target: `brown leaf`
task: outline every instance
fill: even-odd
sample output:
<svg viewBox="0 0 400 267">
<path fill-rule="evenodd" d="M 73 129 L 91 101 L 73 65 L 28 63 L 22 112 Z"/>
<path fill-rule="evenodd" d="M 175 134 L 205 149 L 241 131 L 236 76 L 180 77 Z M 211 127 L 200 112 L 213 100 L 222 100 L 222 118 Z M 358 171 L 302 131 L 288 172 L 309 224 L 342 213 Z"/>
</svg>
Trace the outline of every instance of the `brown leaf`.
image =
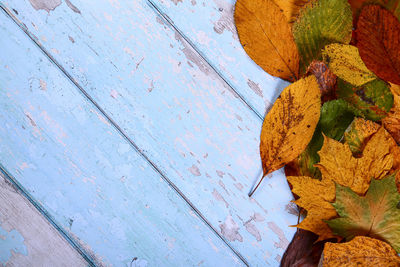
<svg viewBox="0 0 400 267">
<path fill-rule="evenodd" d="M 313 60 L 308 68 L 307 73 L 308 74 L 312 74 L 316 77 L 321 91 L 322 97 L 322 101 L 323 103 L 336 98 L 336 88 L 337 76 L 328 68 L 324 62 Z"/>
<path fill-rule="evenodd" d="M 318 236 L 311 232 L 302 229 L 298 229 L 293 238 L 291 242 L 285 252 L 281 260 L 280 267 L 310 267 L 317 266 L 321 256 L 322 251 L 324 247 L 324 242 L 316 242 Z"/>
<path fill-rule="evenodd" d="M 400 22 L 393 14 L 384 8 L 378 5 L 367 5 L 362 10 L 357 25 L 356 35 L 357 39 L 357 46 L 359 49 L 360 55 L 367 67 L 382 79 L 396 84 L 400 84 Z"/>
<path fill-rule="evenodd" d="M 352 241 L 344 243 L 326 243 L 323 253 L 323 267 L 340 267 L 363 266 L 375 266 L 396 267 L 400 266 L 400 259 L 395 250 L 388 244 L 382 241 L 368 237 L 362 236 L 357 236 Z"/>
<path fill-rule="evenodd" d="M 394 97 L 394 102 L 393 106 L 388 115 L 388 116 L 383 119 L 382 122 L 384 126 L 396 141 L 399 145 L 400 143 L 400 86 L 392 84 L 391 86 L 391 90 Z"/>
<path fill-rule="evenodd" d="M 299 57 L 296 45 L 292 33 L 291 28 L 285 16 L 278 6 L 271 0 L 238 0 L 236 3 L 234 17 L 240 41 L 248 55 L 261 67 L 270 74 L 292 82 L 298 79 L 299 65 Z"/>
<path fill-rule="evenodd" d="M 294 83 L 285 88 L 265 118 L 263 123 L 261 135 L 260 150 L 264 174 L 265 175 L 280 168 L 297 157 L 306 147 L 310 141 L 312 137 L 320 116 L 321 100 L 321 95 L 315 76 L 309 76 Z"/>
<path fill-rule="evenodd" d="M 283 12 L 287 19 L 288 23 L 293 23 L 297 18 L 302 7 L 309 2 L 311 1 L 309 0 L 274 0 L 274 1 L 279 7 Z"/>
</svg>

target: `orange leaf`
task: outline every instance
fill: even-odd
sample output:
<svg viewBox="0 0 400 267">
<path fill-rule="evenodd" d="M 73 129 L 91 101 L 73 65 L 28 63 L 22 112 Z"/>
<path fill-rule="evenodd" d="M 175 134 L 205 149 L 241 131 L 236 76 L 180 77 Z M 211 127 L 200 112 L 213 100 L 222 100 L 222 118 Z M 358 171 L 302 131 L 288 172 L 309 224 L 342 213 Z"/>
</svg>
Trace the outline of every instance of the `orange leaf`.
<svg viewBox="0 0 400 267">
<path fill-rule="evenodd" d="M 394 97 L 394 103 L 392 108 L 387 116 L 382 121 L 382 122 L 384 126 L 389 132 L 399 145 L 400 143 L 400 86 L 391 84 L 391 90 Z"/>
<path fill-rule="evenodd" d="M 236 3 L 234 17 L 240 41 L 248 55 L 261 67 L 270 74 L 292 82 L 298 79 L 299 65 L 299 56 L 295 42 L 292 33 L 291 28 L 285 16 L 278 6 L 271 0 L 238 0 Z"/>
<path fill-rule="evenodd" d="M 357 25 L 356 35 L 357 39 L 357 46 L 359 49 L 360 55 L 367 67 L 382 79 L 396 84 L 400 84 L 400 22 L 393 14 L 382 7 L 378 5 L 367 5 L 362 10 Z"/>
</svg>

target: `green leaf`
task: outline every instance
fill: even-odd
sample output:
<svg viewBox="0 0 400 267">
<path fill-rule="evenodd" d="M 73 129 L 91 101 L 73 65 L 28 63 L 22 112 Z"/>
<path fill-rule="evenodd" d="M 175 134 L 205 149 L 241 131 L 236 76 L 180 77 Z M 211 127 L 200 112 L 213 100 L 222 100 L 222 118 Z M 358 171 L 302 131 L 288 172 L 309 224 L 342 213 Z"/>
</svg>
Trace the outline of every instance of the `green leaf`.
<svg viewBox="0 0 400 267">
<path fill-rule="evenodd" d="M 343 99 L 350 103 L 353 107 L 354 105 L 356 115 L 366 118 L 373 121 L 378 121 L 387 116 L 387 114 L 393 106 L 393 95 L 388 84 L 383 81 L 379 79 L 376 79 L 363 85 L 359 87 L 354 86 L 338 78 L 338 86 L 337 91 L 338 97 Z"/>
<path fill-rule="evenodd" d="M 360 118 L 356 118 L 351 124 L 349 128 L 346 131 L 344 135 L 344 140 L 348 145 L 353 155 L 360 156 L 363 150 L 366 143 L 372 135 L 376 133 L 380 129 L 380 125 L 371 121 Z"/>
<path fill-rule="evenodd" d="M 349 3 L 345 0 L 314 0 L 300 11 L 299 19 L 293 24 L 293 33 L 297 47 L 301 56 L 300 63 L 301 71 L 303 74 L 313 59 L 317 60 L 321 58 L 321 49 L 331 43 L 340 43 L 347 44 L 351 41 L 352 23 L 352 12 Z"/>
<path fill-rule="evenodd" d="M 400 250 L 400 209 L 396 208 L 400 200 L 400 195 L 397 190 L 394 174 L 380 180 L 372 179 L 370 186 L 365 196 L 360 196 L 347 187 L 336 185 L 336 200 L 333 205 L 340 217 L 326 222 L 335 234 L 343 237 L 347 240 L 351 240 L 356 236 L 368 236 L 388 242 L 399 254 Z"/>
<path fill-rule="evenodd" d="M 337 99 L 339 100 L 334 100 L 327 102 L 322 106 L 321 113 L 320 123 L 322 131 L 325 135 L 329 137 L 338 141 L 342 138 L 345 131 L 351 123 L 353 121 L 354 117 L 353 109 L 347 102 L 342 99 Z"/>
</svg>

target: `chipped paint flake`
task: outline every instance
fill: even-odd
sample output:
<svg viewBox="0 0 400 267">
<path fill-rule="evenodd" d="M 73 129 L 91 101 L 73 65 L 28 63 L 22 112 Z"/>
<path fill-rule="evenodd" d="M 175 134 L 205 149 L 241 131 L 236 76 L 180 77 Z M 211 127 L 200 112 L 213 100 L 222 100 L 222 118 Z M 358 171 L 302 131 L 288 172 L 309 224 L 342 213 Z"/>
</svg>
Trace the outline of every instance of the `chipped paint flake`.
<svg viewBox="0 0 400 267">
<path fill-rule="evenodd" d="M 31 4 L 35 10 L 44 10 L 48 12 L 52 11 L 62 3 L 61 0 L 29 0 Z"/>
<path fill-rule="evenodd" d="M 65 0 L 66 3 L 69 8 L 76 13 L 81 14 L 81 11 L 74 5 L 68 0 Z"/>
<path fill-rule="evenodd" d="M 212 193 L 213 197 L 218 201 L 224 202 L 227 209 L 229 206 L 229 205 L 219 192 L 214 189 Z"/>
<path fill-rule="evenodd" d="M 268 222 L 268 228 L 272 230 L 278 237 L 279 238 L 279 242 L 275 242 L 274 245 L 276 248 L 280 248 L 284 250 L 286 249 L 289 243 L 289 242 L 286 238 L 281 228 L 278 227 L 275 222 Z"/>
<path fill-rule="evenodd" d="M 236 241 L 243 242 L 243 237 L 240 235 L 239 230 L 240 229 L 238 224 L 234 221 L 231 215 L 229 215 L 226 219 L 224 223 L 219 225 L 219 226 L 221 230 L 221 234 L 230 241 Z"/>
<path fill-rule="evenodd" d="M 249 79 L 248 79 L 247 83 L 249 87 L 253 90 L 254 93 L 261 97 L 263 97 L 263 94 L 261 88 L 260 88 L 258 83 L 256 83 L 253 81 Z"/>
<path fill-rule="evenodd" d="M 201 176 L 201 174 L 199 168 L 195 165 L 191 165 L 193 166 L 188 169 L 194 176 Z"/>
</svg>

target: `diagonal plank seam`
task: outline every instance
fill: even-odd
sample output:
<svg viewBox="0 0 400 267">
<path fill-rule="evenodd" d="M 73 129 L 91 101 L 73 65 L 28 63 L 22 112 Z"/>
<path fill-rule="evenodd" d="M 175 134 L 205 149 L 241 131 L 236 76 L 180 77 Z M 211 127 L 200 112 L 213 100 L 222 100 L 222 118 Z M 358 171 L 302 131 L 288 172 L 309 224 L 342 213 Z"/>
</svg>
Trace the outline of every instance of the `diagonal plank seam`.
<svg viewBox="0 0 400 267">
<path fill-rule="evenodd" d="M 60 227 L 56 221 L 42 205 L 36 201 L 22 185 L 12 176 L 8 172 L 0 162 L 0 173 L 4 176 L 6 180 L 10 182 L 14 188 L 34 206 L 39 212 L 61 235 L 84 259 L 89 265 L 89 266 L 94 267 L 99 266 L 95 263 L 96 261 L 89 255 L 90 254 L 78 244 L 64 229 Z"/>
<path fill-rule="evenodd" d="M 215 72 L 230 89 L 233 94 L 240 99 L 242 103 L 243 103 L 253 112 L 254 112 L 261 121 L 263 120 L 263 116 L 246 100 L 244 96 L 239 93 L 229 81 L 210 61 L 183 32 L 179 30 L 169 17 L 162 11 L 158 7 L 152 0 L 146 0 L 151 9 L 166 22 L 167 22 L 170 27 L 178 34 L 179 34 L 182 39 L 194 50 L 201 59 L 205 61 L 208 66 Z"/>
<path fill-rule="evenodd" d="M 0 7 L 7 16 L 16 24 L 53 64 L 72 82 L 83 95 L 105 118 L 130 145 L 133 149 L 139 153 L 139 154 L 161 177 L 188 205 L 195 213 L 214 233 L 217 237 L 221 239 L 226 246 L 247 266 L 250 266 L 246 259 L 233 247 L 229 243 L 212 225 L 205 217 L 183 193 L 157 166 L 138 146 L 122 129 L 105 111 L 85 90 L 67 71 L 39 42 L 33 34 L 32 35 L 25 25 L 18 20 L 1 1 L 0 3 Z M 62 231 L 61 227 L 57 226 L 58 231 Z M 46 218 L 51 222 L 51 218 L 47 217 Z M 254 109 L 253 111 L 259 116 L 259 115 Z M 0 164 L 0 170 L 3 170 Z M 31 198 L 33 202 L 35 199 Z"/>
</svg>

